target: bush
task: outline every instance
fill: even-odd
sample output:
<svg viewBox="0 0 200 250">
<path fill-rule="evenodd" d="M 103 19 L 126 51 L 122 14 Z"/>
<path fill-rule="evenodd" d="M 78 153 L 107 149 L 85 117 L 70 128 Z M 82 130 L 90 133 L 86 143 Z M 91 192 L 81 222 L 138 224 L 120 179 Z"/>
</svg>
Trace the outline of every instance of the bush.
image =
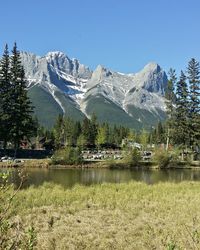
<svg viewBox="0 0 200 250">
<path fill-rule="evenodd" d="M 164 168 L 168 167 L 168 166 L 170 163 L 172 159 L 172 156 L 168 153 L 169 152 L 163 149 L 158 149 L 157 151 L 156 149 L 154 156 L 153 155 L 153 160 L 158 164 L 159 168 Z"/>
<path fill-rule="evenodd" d="M 52 157 L 52 164 L 59 164 L 63 165 L 67 164 L 68 165 L 72 165 L 81 164 L 83 161 L 81 153 L 81 150 L 78 148 L 76 148 L 70 147 L 69 146 L 64 149 L 56 150 Z"/>
<path fill-rule="evenodd" d="M 129 150 L 131 151 L 126 152 L 126 155 L 124 157 L 126 163 L 131 166 L 138 166 L 140 161 L 141 161 L 142 158 L 140 152 L 139 153 L 138 149 L 134 148 L 134 149 Z"/>
</svg>

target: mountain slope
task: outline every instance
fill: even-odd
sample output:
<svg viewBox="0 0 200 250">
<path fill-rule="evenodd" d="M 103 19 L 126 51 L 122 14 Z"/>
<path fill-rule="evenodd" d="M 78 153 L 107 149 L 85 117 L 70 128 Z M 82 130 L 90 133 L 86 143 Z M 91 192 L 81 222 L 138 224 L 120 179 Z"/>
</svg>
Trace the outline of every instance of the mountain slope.
<svg viewBox="0 0 200 250">
<path fill-rule="evenodd" d="M 150 63 L 144 67 L 141 71 L 135 74 L 125 74 L 111 71 L 100 65 L 92 72 L 89 68 L 80 63 L 77 59 L 69 59 L 66 55 L 61 52 L 49 52 L 46 56 L 40 57 L 28 52 L 21 52 L 22 63 L 24 67 L 28 83 L 28 89 L 29 95 L 36 109 L 35 110 L 40 122 L 45 126 L 52 127 L 58 114 L 62 113 L 75 119 L 82 119 L 86 116 L 90 117 L 93 112 L 95 112 L 100 122 L 108 122 L 112 124 L 119 124 L 137 129 L 144 127 L 149 128 L 165 118 L 165 100 L 164 95 L 167 81 L 167 77 L 165 73 L 157 63 Z"/>
<path fill-rule="evenodd" d="M 40 124 L 48 128 L 51 128 L 53 125 L 55 121 L 55 117 L 56 117 L 60 114 L 62 114 L 62 110 L 53 97 L 47 93 L 44 89 L 37 85 L 36 85 L 29 89 L 28 94 L 35 108 L 35 113 L 39 120 Z"/>
<path fill-rule="evenodd" d="M 99 65 L 93 73 L 91 79 L 89 79 L 86 85 L 87 91 L 81 103 L 82 111 L 89 115 L 94 111 L 102 122 L 105 120 L 111 123 L 114 121 L 119 124 L 126 125 L 138 129 L 144 127 L 149 129 L 161 120 L 165 119 L 165 100 L 164 95 L 167 82 L 167 77 L 164 71 L 160 67 L 160 66 L 154 63 L 149 63 L 143 70 L 136 74 L 127 75 L 110 71 Z M 118 111 L 123 109 L 123 113 Z"/>
</svg>

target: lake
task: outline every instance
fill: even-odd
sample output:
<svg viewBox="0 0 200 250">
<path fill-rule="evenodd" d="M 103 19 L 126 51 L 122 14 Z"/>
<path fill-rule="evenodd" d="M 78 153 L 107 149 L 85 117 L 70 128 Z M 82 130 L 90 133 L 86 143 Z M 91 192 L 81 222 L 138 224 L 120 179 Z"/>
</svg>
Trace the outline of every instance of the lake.
<svg viewBox="0 0 200 250">
<path fill-rule="evenodd" d="M 132 169 L 134 170 L 127 169 L 123 170 L 115 169 L 68 169 L 34 169 L 36 168 L 26 170 L 26 174 L 28 175 L 27 179 L 23 186 L 25 188 L 31 185 L 37 186 L 41 185 L 45 182 L 51 182 L 62 185 L 67 188 L 72 187 L 77 184 L 86 185 L 98 184 L 103 183 L 123 183 L 133 181 L 137 181 L 144 182 L 148 184 L 154 184 L 160 182 L 170 182 L 193 181 L 200 181 L 200 170 L 196 169 L 178 169 L 158 170 L 154 170 Z M 12 169 L 11 174 L 10 181 L 18 186 L 19 182 L 19 178 L 17 174 L 17 169 Z M 5 168 L 0 171 L 7 171 Z"/>
</svg>

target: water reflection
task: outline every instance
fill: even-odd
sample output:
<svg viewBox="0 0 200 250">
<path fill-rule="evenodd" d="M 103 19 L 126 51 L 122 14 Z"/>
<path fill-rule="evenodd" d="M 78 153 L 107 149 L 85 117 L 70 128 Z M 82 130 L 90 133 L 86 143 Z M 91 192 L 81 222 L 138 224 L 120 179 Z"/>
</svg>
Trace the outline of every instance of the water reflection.
<svg viewBox="0 0 200 250">
<path fill-rule="evenodd" d="M 28 180 L 24 183 L 24 187 L 29 187 L 27 186 L 33 185 L 37 186 L 41 185 L 45 182 L 51 182 L 62 185 L 65 187 L 71 187 L 77 184 L 87 185 L 103 183 L 115 183 L 128 182 L 133 180 L 138 181 L 144 182 L 148 184 L 152 184 L 160 182 L 170 182 L 193 181 L 200 181 L 200 170 L 181 169 L 169 170 L 144 170 L 140 169 L 128 170 L 120 170 L 116 169 L 112 170 L 108 169 L 29 169 L 25 171 L 28 175 Z M 17 173 L 15 169 L 11 171 L 10 182 L 14 183 L 18 185 L 20 180 Z M 0 171 L 5 171 L 4 169 Z"/>
</svg>

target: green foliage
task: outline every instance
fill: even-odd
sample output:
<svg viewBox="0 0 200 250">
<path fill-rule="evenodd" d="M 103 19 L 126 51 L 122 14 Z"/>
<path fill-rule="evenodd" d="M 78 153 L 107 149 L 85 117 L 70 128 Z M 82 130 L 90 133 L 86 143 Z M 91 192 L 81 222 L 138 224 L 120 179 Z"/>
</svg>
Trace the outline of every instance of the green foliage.
<svg viewBox="0 0 200 250">
<path fill-rule="evenodd" d="M 200 64 L 193 58 L 189 61 L 188 66 L 188 76 L 190 91 L 189 95 L 190 97 L 190 109 L 189 122 L 188 131 L 190 135 L 190 142 L 191 146 L 199 145 L 200 141 Z"/>
<path fill-rule="evenodd" d="M 175 244 L 172 240 L 172 242 L 169 242 L 167 245 L 167 250 L 173 250 L 178 249 L 176 245 L 176 242 Z"/>
<path fill-rule="evenodd" d="M 77 146 L 82 149 L 84 149 L 87 144 L 87 141 L 84 135 L 82 134 L 81 133 L 77 140 Z"/>
<path fill-rule="evenodd" d="M 57 150 L 52 157 L 52 164 L 71 165 L 81 164 L 83 162 L 80 149 L 79 148 L 75 148 L 68 146 L 66 148 Z"/>
<path fill-rule="evenodd" d="M 20 176 L 21 182 L 19 186 L 14 191 L 13 187 L 8 181 L 10 174 L 9 172 L 0 173 L 0 249 L 20 249 L 24 250 L 26 249 L 33 250 L 37 243 L 37 236 L 33 224 L 27 233 L 26 231 L 22 224 L 16 221 L 16 222 L 12 220 L 12 212 L 11 208 L 18 193 L 24 181 L 25 177 L 23 173 L 19 171 L 18 175 Z"/>
<path fill-rule="evenodd" d="M 84 137 L 86 141 L 86 145 L 89 146 L 94 146 L 95 144 L 95 142 L 97 134 L 97 124 L 96 117 L 93 113 L 91 120 L 87 118 L 84 119 L 81 126 L 81 130 Z"/>
<path fill-rule="evenodd" d="M 154 152 L 153 159 L 157 164 L 158 164 L 159 168 L 164 168 L 168 167 L 171 159 L 171 156 L 168 151 L 167 151 L 163 149 L 158 149 Z"/>
<path fill-rule="evenodd" d="M 54 132 L 55 142 L 55 146 L 57 149 L 61 147 L 61 146 L 65 144 L 64 137 L 64 123 L 63 116 L 61 115 L 59 115 L 54 126 Z"/>
<path fill-rule="evenodd" d="M 21 64 L 20 53 L 17 49 L 16 42 L 13 48 L 12 55 L 9 60 L 8 47 L 6 46 L 3 57 L 1 61 L 0 74 L 0 130 L 4 133 L 0 135 L 4 142 L 4 146 L 5 148 L 8 141 L 13 143 L 16 150 L 18 148 L 22 139 L 29 138 L 35 134 L 36 130 L 36 125 L 34 120 L 32 116 L 33 108 L 29 99 L 27 95 L 25 75 L 24 70 Z"/>
<path fill-rule="evenodd" d="M 11 74 L 11 78 L 10 80 L 12 84 L 11 87 L 11 97 L 10 101 L 12 106 L 11 115 L 11 129 L 10 131 L 11 135 L 11 139 L 16 149 L 18 148 L 21 140 L 25 137 L 29 137 L 34 135 L 36 131 L 36 127 L 32 117 L 33 112 L 33 108 L 29 99 L 27 95 L 26 85 L 25 74 L 24 70 L 21 64 L 20 52 L 17 50 L 17 46 L 15 42 L 13 49 L 11 60 L 11 65 L 10 70 Z"/>
<path fill-rule="evenodd" d="M 137 138 L 136 132 L 134 130 L 130 130 L 128 134 L 127 139 L 132 141 L 136 141 L 136 136 Z"/>
<path fill-rule="evenodd" d="M 177 164 L 180 164 L 181 151 L 179 149 L 171 151 L 166 150 L 162 149 L 156 149 L 153 156 L 153 161 L 158 164 L 159 168 L 165 168 L 175 166 L 177 166 Z"/>
<path fill-rule="evenodd" d="M 188 145 L 193 148 L 193 152 L 200 144 L 200 112 L 199 114 L 200 106 L 200 67 L 199 63 L 193 58 L 188 62 L 187 75 L 185 75 L 182 70 L 180 76 L 179 81 L 176 81 L 175 71 L 173 70 L 170 71 L 170 78 L 168 84 L 168 89 L 166 90 L 167 106 L 168 119 L 166 123 L 167 125 L 167 149 L 169 142 L 187 149 Z M 173 105 L 174 99 L 175 101 L 175 105 Z M 176 83 L 175 89 L 173 88 Z"/>
<path fill-rule="evenodd" d="M 5 47 L 4 53 L 0 62 L 0 138 L 4 143 L 4 148 L 6 148 L 8 140 L 10 139 L 10 131 L 11 127 L 10 124 L 11 114 L 10 109 L 11 111 L 10 98 L 10 91 L 11 87 L 10 76 L 10 60 L 7 43 Z"/>
<path fill-rule="evenodd" d="M 83 148 L 99 146 L 99 147 L 107 145 L 121 145 L 122 139 L 126 138 L 129 134 L 129 129 L 122 126 L 117 127 L 117 126 L 112 127 L 107 123 L 101 124 L 97 122 L 96 114 L 93 114 L 91 119 L 85 118 L 82 122 L 76 121 L 68 117 L 64 117 L 61 115 L 59 115 L 53 128 L 53 132 L 55 140 L 56 149 L 66 146 L 77 146 Z"/>
<path fill-rule="evenodd" d="M 173 137 L 174 143 L 177 144 L 182 145 L 180 144 L 187 145 L 188 145 L 189 139 L 188 123 L 189 115 L 189 109 L 188 90 L 186 81 L 186 77 L 182 71 L 181 72 L 180 80 L 177 82 L 176 93 L 176 108 L 174 118 L 174 125 L 176 129 L 174 130 Z"/>
<path fill-rule="evenodd" d="M 174 124 L 175 107 L 176 99 L 175 88 L 177 80 L 176 73 L 174 69 L 170 69 L 168 75 L 169 73 L 169 78 L 167 86 L 165 91 L 166 105 L 167 120 L 166 123 L 166 139 L 167 137 L 166 144 L 167 144 L 166 146 L 167 150 L 169 148 L 169 144 L 173 142 L 173 134 L 174 128 L 173 130 Z"/>
<path fill-rule="evenodd" d="M 55 140 L 55 147 L 58 149 L 64 146 L 72 146 L 77 145 L 77 143 L 78 139 L 81 134 L 82 130 L 81 129 L 81 125 L 79 121 L 76 121 L 68 117 L 64 117 L 61 115 L 59 115 L 53 128 L 53 132 Z"/>
<path fill-rule="evenodd" d="M 34 248 L 37 244 L 37 234 L 35 228 L 34 229 L 33 224 L 28 230 L 26 233 L 27 240 L 26 249 L 29 250 L 33 250 Z"/>
<path fill-rule="evenodd" d="M 125 152 L 124 158 L 123 160 L 128 164 L 126 165 L 135 166 L 139 166 L 139 164 L 141 160 L 142 159 L 141 154 L 138 150 L 137 148 L 134 148 L 132 149 L 127 152 Z"/>
<path fill-rule="evenodd" d="M 139 136 L 139 140 L 143 147 L 143 150 L 146 150 L 148 142 L 149 134 L 146 130 L 143 129 L 140 134 Z"/>
<path fill-rule="evenodd" d="M 167 107 L 167 111 L 169 115 L 173 112 L 173 103 L 175 103 L 176 97 L 174 91 L 177 78 L 176 75 L 176 71 L 174 69 L 170 68 L 168 75 L 169 75 L 169 78 L 165 92 L 165 98 L 169 101 L 166 103 Z"/>
<path fill-rule="evenodd" d="M 151 131 L 149 135 L 149 139 L 150 143 L 159 144 L 165 143 L 166 141 L 165 136 L 166 138 L 166 129 L 164 125 L 159 121 L 159 122 L 155 128 Z"/>
<path fill-rule="evenodd" d="M 99 147 L 100 146 L 107 143 L 108 142 L 109 134 L 109 128 L 107 124 L 103 124 L 105 125 L 99 127 L 98 130 L 96 141 L 96 143 Z"/>
</svg>

